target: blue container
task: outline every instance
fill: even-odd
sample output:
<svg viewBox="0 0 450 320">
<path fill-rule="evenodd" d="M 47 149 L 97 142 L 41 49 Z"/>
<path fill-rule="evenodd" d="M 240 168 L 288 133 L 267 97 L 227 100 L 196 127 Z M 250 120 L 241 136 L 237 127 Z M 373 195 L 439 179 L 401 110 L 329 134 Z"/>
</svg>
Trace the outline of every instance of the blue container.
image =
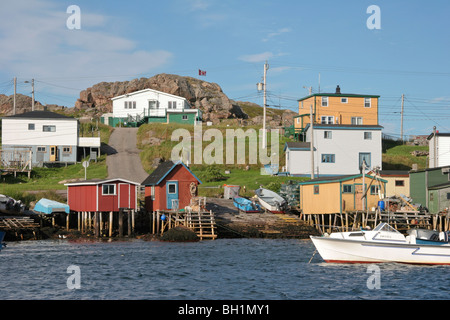
<svg viewBox="0 0 450 320">
<path fill-rule="evenodd" d="M 380 201 L 382 200 L 378 201 L 378 206 L 382 212 L 383 210 L 384 212 L 385 206 L 385 205 L 384 201 Z"/>
</svg>

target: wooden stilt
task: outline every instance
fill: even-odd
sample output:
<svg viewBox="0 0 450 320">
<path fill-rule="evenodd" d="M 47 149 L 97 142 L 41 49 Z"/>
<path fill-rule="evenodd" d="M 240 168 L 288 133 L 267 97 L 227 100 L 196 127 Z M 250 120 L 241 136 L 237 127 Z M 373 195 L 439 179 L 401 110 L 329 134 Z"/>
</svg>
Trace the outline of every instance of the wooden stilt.
<svg viewBox="0 0 450 320">
<path fill-rule="evenodd" d="M 69 230 L 69 222 L 70 218 L 69 220 L 70 216 L 70 214 L 69 212 L 66 216 L 66 230 Z"/>
<path fill-rule="evenodd" d="M 123 237 L 123 209 L 120 208 L 119 211 L 118 215 L 119 227 L 119 237 Z"/>
<path fill-rule="evenodd" d="M 109 237 L 112 237 L 113 223 L 113 212 L 111 211 L 109 215 Z"/>
<path fill-rule="evenodd" d="M 78 231 L 81 231 L 81 213 L 79 212 L 77 212 L 77 218 L 78 222 L 77 220 L 78 226 Z"/>
<path fill-rule="evenodd" d="M 128 236 L 130 237 L 132 233 L 131 218 L 131 212 L 132 211 L 128 210 L 127 215 L 127 222 Z"/>
<path fill-rule="evenodd" d="M 99 213 L 96 211 L 94 214 L 94 233 L 95 237 L 99 237 L 99 223 L 98 219 Z"/>
</svg>

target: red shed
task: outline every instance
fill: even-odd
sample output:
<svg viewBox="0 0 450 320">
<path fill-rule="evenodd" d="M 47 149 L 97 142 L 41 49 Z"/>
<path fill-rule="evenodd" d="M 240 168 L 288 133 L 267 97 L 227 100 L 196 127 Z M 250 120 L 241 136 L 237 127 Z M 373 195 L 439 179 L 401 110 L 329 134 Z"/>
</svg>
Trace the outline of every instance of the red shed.
<svg viewBox="0 0 450 320">
<path fill-rule="evenodd" d="M 81 212 L 85 211 L 90 212 L 118 212 L 120 208 L 137 209 L 137 188 L 141 184 L 118 178 L 104 180 L 96 179 L 64 184 L 68 187 L 67 194 L 67 202 L 71 211 Z"/>
<path fill-rule="evenodd" d="M 148 212 L 159 210 L 163 211 L 170 210 L 177 205 L 181 209 L 189 205 L 193 194 L 201 182 L 182 161 L 175 162 L 169 161 L 165 161 L 158 166 L 142 183 L 145 187 L 145 207 Z"/>
</svg>

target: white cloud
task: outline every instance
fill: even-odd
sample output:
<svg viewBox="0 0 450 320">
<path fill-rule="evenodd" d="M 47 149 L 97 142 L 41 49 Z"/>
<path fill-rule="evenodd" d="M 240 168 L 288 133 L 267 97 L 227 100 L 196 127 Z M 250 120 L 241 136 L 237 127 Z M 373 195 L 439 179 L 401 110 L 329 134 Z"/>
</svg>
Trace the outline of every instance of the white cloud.
<svg viewBox="0 0 450 320">
<path fill-rule="evenodd" d="M 271 32 L 261 41 L 266 42 L 270 40 L 283 34 L 288 33 L 292 31 L 290 28 L 281 28 L 274 32 Z"/>
<path fill-rule="evenodd" d="M 265 61 L 275 56 L 272 52 L 263 52 L 263 53 L 247 55 L 242 55 L 244 56 L 239 57 L 239 61 L 240 60 L 247 62 L 256 63 Z"/>
<path fill-rule="evenodd" d="M 137 49 L 139 43 L 122 35 L 113 34 L 113 18 L 85 11 L 81 8 L 81 29 L 68 30 L 66 22 L 70 15 L 59 3 L 54 3 L 47 0 L 24 0 L 10 3 L 7 10 L 0 11 L 0 37 L 2 45 L 2 53 L 0 57 L 0 64 L 3 70 L 19 77 L 50 78 L 85 78 L 91 76 L 103 76 L 143 74 L 168 63 L 172 57 L 172 53 L 164 50 L 143 51 Z"/>
</svg>

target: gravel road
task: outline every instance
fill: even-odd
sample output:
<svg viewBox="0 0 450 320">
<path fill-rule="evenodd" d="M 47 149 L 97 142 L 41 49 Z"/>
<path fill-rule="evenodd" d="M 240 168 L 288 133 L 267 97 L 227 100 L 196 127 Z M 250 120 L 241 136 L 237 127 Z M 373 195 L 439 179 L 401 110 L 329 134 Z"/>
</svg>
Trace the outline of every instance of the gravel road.
<svg viewBox="0 0 450 320">
<path fill-rule="evenodd" d="M 140 151 L 136 145 L 137 140 L 136 136 L 138 128 L 115 128 L 110 137 L 109 142 L 108 154 L 106 162 L 108 169 L 108 178 L 121 178 L 135 182 L 141 183 L 146 179 L 148 175 L 143 168 L 139 157 Z"/>
</svg>

